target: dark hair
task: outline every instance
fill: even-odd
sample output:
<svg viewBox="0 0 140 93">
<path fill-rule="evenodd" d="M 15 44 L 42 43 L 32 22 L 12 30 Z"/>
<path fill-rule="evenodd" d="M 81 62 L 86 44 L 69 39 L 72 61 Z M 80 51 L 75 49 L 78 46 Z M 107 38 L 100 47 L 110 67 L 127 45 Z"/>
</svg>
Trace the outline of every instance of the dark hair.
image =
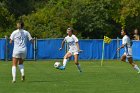
<svg viewBox="0 0 140 93">
<path fill-rule="evenodd" d="M 127 30 L 125 29 L 122 30 L 126 33 L 126 35 L 130 36 L 129 35 L 129 34 Z"/>
<path fill-rule="evenodd" d="M 24 26 L 24 22 L 20 20 L 16 22 L 19 23 L 21 26 L 22 29 Z"/>
<path fill-rule="evenodd" d="M 133 38 L 133 34 L 128 32 L 126 29 L 123 29 L 123 30 L 130 39 L 131 41 Z"/>
<path fill-rule="evenodd" d="M 73 34 L 74 29 L 71 27 L 70 27 L 66 29 L 72 31 Z"/>
</svg>

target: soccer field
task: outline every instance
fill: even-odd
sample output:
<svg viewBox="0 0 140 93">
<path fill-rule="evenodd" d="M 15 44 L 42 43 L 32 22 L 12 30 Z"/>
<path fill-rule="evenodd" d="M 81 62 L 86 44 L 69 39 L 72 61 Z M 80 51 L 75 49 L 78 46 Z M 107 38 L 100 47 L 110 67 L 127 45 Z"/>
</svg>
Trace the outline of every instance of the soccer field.
<svg viewBox="0 0 140 93">
<path fill-rule="evenodd" d="M 25 64 L 25 69 L 26 81 L 21 83 L 20 78 L 20 74 L 18 70 L 17 73 L 17 79 L 16 83 L 12 84 L 11 81 L 12 80 L 11 75 L 11 62 L 0 62 L 0 93 L 139 93 L 140 89 L 140 74 L 139 74 L 127 63 L 122 62 L 113 60 L 108 60 L 110 61 L 104 61 L 104 64 L 101 68 L 100 63 L 100 61 L 80 61 L 81 66 L 83 71 L 82 73 L 78 72 L 78 71 L 73 61 L 69 62 L 67 66 L 66 70 L 63 71 L 56 69 L 53 67 L 54 61 L 35 61 L 37 62 L 31 61 L 32 62 L 26 61 Z M 137 62 L 138 65 L 140 65 L 140 62 Z"/>
</svg>

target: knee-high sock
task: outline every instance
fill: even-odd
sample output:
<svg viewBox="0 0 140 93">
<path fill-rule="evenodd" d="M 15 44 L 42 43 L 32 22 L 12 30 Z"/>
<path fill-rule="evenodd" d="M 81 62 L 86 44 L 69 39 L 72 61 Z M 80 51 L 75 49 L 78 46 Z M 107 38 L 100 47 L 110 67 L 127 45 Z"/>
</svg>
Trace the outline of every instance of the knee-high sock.
<svg viewBox="0 0 140 93">
<path fill-rule="evenodd" d="M 139 67 L 136 65 L 134 65 L 134 69 L 137 69 L 135 70 L 140 71 Z"/>
<path fill-rule="evenodd" d="M 63 61 L 63 66 L 66 67 L 67 61 L 68 60 L 64 58 Z"/>
<path fill-rule="evenodd" d="M 13 81 L 17 80 L 16 79 L 16 66 L 12 66 L 12 73 Z"/>
<path fill-rule="evenodd" d="M 19 66 L 18 64 L 21 74 L 21 76 L 24 76 L 24 66 L 25 65 L 21 64 Z"/>
</svg>

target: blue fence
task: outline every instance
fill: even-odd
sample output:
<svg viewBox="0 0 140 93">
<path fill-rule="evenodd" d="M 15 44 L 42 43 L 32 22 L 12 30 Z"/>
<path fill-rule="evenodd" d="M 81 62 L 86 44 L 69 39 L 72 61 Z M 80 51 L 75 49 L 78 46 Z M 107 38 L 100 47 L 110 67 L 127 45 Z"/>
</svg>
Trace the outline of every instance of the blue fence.
<svg viewBox="0 0 140 93">
<path fill-rule="evenodd" d="M 6 45 L 6 40 L 4 39 L 0 39 L 0 59 L 5 59 L 5 55 Z"/>
<path fill-rule="evenodd" d="M 61 45 L 62 39 L 49 39 L 45 40 L 37 40 L 37 59 L 58 59 L 63 58 L 63 57 L 65 53 L 65 51 L 64 50 L 60 51 L 59 50 L 59 49 Z"/>
<path fill-rule="evenodd" d="M 61 45 L 62 39 L 38 39 L 34 45 L 33 45 L 29 42 L 28 41 L 27 48 L 27 59 L 62 59 L 65 53 L 65 49 L 64 49 L 61 51 L 59 51 L 59 49 Z M 102 55 L 102 48 L 103 40 L 79 40 L 80 47 L 83 52 L 79 54 L 79 59 L 91 60 L 92 59 L 101 59 Z M 105 59 L 116 59 L 122 55 L 124 51 L 124 49 L 121 50 L 118 56 L 117 57 L 117 52 L 116 52 L 118 45 L 121 45 L 121 40 L 117 45 L 117 40 L 113 40 L 110 44 L 105 44 Z M 2 60 L 11 59 L 12 57 L 13 44 L 11 45 L 8 43 L 9 41 L 5 39 L 0 39 L 0 60 Z M 136 60 L 140 60 L 140 41 L 133 41 L 133 58 Z M 35 45 L 36 47 L 36 48 L 34 47 Z"/>
</svg>

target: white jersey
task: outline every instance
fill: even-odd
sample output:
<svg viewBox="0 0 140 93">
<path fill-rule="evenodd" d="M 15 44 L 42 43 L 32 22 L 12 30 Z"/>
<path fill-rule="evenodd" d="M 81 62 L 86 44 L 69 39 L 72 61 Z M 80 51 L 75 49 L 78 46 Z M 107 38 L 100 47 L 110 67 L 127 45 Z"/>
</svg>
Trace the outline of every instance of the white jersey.
<svg viewBox="0 0 140 93">
<path fill-rule="evenodd" d="M 13 32 L 10 37 L 10 39 L 14 41 L 14 46 L 13 53 L 26 53 L 27 49 L 26 46 L 28 39 L 30 41 L 32 38 L 29 32 L 25 30 L 21 29 L 18 29 L 14 31 Z"/>
<path fill-rule="evenodd" d="M 78 52 L 78 49 L 76 45 L 76 42 L 78 42 L 78 38 L 74 35 L 70 36 L 66 36 L 64 40 L 64 41 L 68 43 L 69 47 L 69 51 L 74 52 Z"/>
<path fill-rule="evenodd" d="M 126 35 L 125 35 L 122 40 L 122 43 L 125 47 L 125 54 L 128 56 L 132 56 L 132 46 L 130 38 Z"/>
</svg>

